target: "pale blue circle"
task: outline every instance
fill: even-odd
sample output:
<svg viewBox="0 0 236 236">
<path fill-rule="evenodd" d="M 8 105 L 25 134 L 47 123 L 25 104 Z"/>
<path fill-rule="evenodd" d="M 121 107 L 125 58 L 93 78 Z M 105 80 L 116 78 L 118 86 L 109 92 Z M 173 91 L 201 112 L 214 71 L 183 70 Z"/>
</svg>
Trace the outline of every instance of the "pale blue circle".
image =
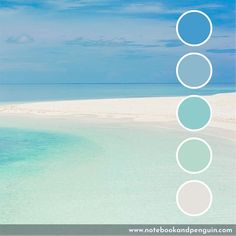
<svg viewBox="0 0 236 236">
<path fill-rule="evenodd" d="M 201 129 L 207 125 L 210 119 L 211 115 L 211 110 L 207 102 L 203 99 L 199 97 L 190 97 L 186 99 L 180 104 L 180 105 L 178 109 L 178 118 L 180 123 L 186 128 L 192 130 L 196 130 Z"/>
<path fill-rule="evenodd" d="M 210 80 L 211 72 L 211 66 L 207 60 L 203 57 L 198 54 L 192 54 L 185 57 L 181 60 L 179 65 L 177 69 L 178 69 L 178 77 L 182 82 L 183 84 L 188 86 L 191 87 L 199 87 L 203 86 Z"/>
<path fill-rule="evenodd" d="M 190 12 L 183 16 L 179 22 L 178 29 L 179 35 L 182 39 L 184 41 L 189 44 L 200 44 L 204 42 L 208 37 L 210 35 L 211 29 L 209 21 L 204 15 L 198 12 Z"/>
</svg>

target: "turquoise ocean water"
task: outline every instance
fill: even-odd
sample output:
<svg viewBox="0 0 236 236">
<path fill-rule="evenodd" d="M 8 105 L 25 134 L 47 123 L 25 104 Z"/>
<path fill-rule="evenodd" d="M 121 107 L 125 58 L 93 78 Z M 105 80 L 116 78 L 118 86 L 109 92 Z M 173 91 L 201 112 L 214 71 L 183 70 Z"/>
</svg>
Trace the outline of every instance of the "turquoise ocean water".
<svg viewBox="0 0 236 236">
<path fill-rule="evenodd" d="M 184 96 L 192 94 L 194 92 L 194 94 L 207 95 L 229 92 L 236 92 L 236 86 L 231 84 L 227 85 L 209 85 L 202 89 L 197 91 L 192 91 L 178 84 L 167 85 L 163 84 L 0 84 L 0 103 L 23 102 L 39 101 L 60 100 L 90 99 L 113 98 L 145 97 L 177 96 Z"/>
<path fill-rule="evenodd" d="M 179 143 L 190 136 L 189 132 L 179 129 L 172 129 L 173 125 L 161 127 L 157 124 L 150 124 L 126 122 L 121 123 L 97 122 L 80 122 L 69 118 L 33 118 L 17 116 L 8 117 L 0 116 L 0 223 L 42 223 L 46 224 L 55 223 L 65 224 L 74 223 L 159 223 L 236 223 L 235 214 L 236 209 L 232 203 L 236 197 L 234 172 L 235 168 L 235 144 L 233 140 L 224 138 L 220 130 L 202 132 L 197 135 L 205 139 L 212 147 L 214 155 L 211 168 L 195 177 L 181 171 L 175 160 L 175 153 Z M 5 89 L 1 88 L 0 98 L 3 103 L 14 101 L 61 100 L 67 99 L 128 97 L 184 95 L 184 90 L 171 87 L 168 91 L 166 86 L 160 87 L 153 85 L 139 85 L 135 86 L 127 85 L 107 85 L 97 88 L 89 89 L 90 85 L 64 85 L 45 86 L 23 85 L 19 91 L 19 85 L 5 85 Z M 213 193 L 213 204 L 210 210 L 203 216 L 194 218 L 183 215 L 177 208 L 175 201 L 175 195 L 178 188 L 183 182 L 194 178 L 207 182 Z M 201 93 L 214 94 L 220 92 L 231 92 L 235 90 L 230 87 L 218 87 L 209 89 Z"/>
</svg>

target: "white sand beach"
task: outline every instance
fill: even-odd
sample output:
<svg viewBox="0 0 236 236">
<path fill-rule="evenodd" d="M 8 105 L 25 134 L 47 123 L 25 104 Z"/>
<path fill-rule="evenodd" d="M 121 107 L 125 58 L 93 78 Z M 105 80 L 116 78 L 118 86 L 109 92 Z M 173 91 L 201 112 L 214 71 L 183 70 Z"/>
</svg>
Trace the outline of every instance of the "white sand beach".
<svg viewBox="0 0 236 236">
<path fill-rule="evenodd" d="M 154 97 L 152 98 L 135 98 L 113 99 L 76 100 L 70 101 L 61 101 L 39 102 L 19 104 L 3 105 L 0 106 L 0 114 L 19 114 L 44 116 L 49 117 L 57 116 L 85 117 L 92 117 L 102 119 L 110 119 L 118 121 L 124 119 L 128 119 L 133 121 L 146 122 L 165 122 L 176 121 L 176 109 L 181 100 L 186 97 Z M 208 96 L 204 96 L 209 102 L 212 108 L 212 119 L 209 126 L 232 130 L 236 130 L 236 113 L 234 108 L 236 99 L 236 93 L 230 93 L 226 94 L 221 94 Z"/>
</svg>

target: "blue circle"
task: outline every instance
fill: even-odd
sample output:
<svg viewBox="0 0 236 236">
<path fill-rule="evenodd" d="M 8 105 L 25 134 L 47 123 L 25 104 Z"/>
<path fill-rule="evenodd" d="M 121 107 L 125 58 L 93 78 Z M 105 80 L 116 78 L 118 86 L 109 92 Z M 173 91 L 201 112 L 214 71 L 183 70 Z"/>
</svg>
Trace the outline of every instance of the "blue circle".
<svg viewBox="0 0 236 236">
<path fill-rule="evenodd" d="M 205 40 L 207 40 L 211 32 L 211 25 L 207 17 L 204 15 L 198 12 L 190 12 L 186 14 L 180 19 L 178 26 L 178 31 L 179 35 L 182 39 L 184 41 L 189 44 L 197 45 L 198 44 L 204 43 Z"/>
</svg>

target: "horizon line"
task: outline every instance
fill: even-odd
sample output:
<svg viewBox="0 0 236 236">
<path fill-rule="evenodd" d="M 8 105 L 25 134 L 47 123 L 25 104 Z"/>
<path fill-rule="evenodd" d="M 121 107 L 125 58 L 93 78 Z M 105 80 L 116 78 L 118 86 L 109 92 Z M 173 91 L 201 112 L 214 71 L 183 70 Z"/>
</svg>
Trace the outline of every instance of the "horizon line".
<svg viewBox="0 0 236 236">
<path fill-rule="evenodd" d="M 150 85 L 154 84 L 159 85 L 182 85 L 179 83 L 146 83 L 137 83 L 133 82 L 127 83 L 94 83 L 79 83 L 81 82 L 75 83 L 53 83 L 49 82 L 51 83 L 0 83 L 0 85 L 71 85 L 75 84 L 88 85 L 120 85 L 124 84 L 131 85 L 146 85 L 150 84 Z M 236 82 L 231 82 L 227 83 L 210 83 L 207 85 L 235 85 L 236 87 Z"/>
</svg>

